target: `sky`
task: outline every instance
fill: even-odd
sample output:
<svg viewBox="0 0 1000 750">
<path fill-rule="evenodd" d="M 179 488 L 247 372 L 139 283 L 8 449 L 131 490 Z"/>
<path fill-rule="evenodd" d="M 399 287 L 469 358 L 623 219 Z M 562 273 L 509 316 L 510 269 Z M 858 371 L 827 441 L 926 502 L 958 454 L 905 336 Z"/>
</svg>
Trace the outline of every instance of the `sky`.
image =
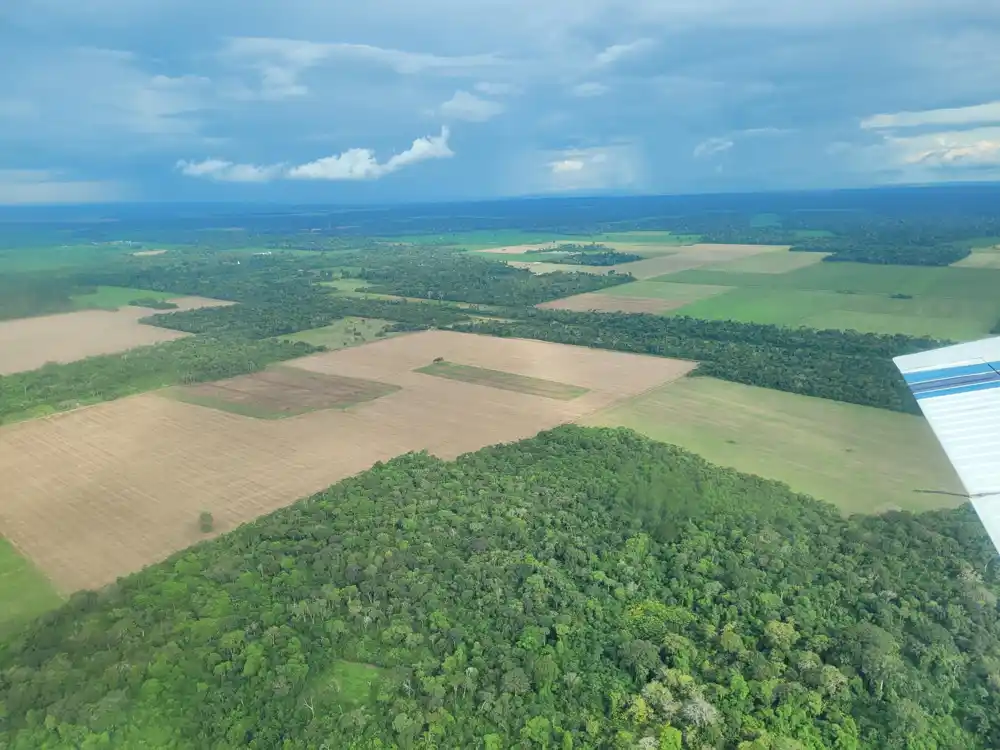
<svg viewBox="0 0 1000 750">
<path fill-rule="evenodd" d="M 396 202 L 561 194 L 729 192 L 1000 179 L 1000 3 L 995 0 L 375 0 L 351 3 L 322 0 L 19 0 L 0 4 L 0 44 L 5 60 L 0 81 L 0 204 L 136 201 Z"/>
</svg>

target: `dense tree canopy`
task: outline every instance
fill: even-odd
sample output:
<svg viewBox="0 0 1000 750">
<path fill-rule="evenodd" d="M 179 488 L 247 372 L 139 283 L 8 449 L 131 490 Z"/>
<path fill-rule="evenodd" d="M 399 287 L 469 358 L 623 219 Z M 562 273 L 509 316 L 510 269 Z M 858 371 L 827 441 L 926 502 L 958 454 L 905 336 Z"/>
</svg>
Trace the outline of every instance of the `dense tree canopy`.
<svg viewBox="0 0 1000 750">
<path fill-rule="evenodd" d="M 789 248 L 793 251 L 832 253 L 823 261 L 832 262 L 854 262 L 887 265 L 946 266 L 956 262 L 970 255 L 971 251 L 969 247 L 952 244 L 898 244 L 891 241 L 867 240 L 863 238 L 835 239 L 818 238 Z"/>
<path fill-rule="evenodd" d="M 844 520 L 832 508 L 766 481 L 709 465 L 695 456 L 626 431 L 563 427 L 524 442 L 489 448 L 449 464 L 422 454 L 399 457 L 298 504 L 174 556 L 98 593 L 81 593 L 0 647 L 0 744 L 9 748 L 384 748 L 704 748 L 850 750 L 880 747 L 967 750 L 1000 746 L 1000 650 L 996 572 L 991 544 L 970 510 Z"/>
</svg>

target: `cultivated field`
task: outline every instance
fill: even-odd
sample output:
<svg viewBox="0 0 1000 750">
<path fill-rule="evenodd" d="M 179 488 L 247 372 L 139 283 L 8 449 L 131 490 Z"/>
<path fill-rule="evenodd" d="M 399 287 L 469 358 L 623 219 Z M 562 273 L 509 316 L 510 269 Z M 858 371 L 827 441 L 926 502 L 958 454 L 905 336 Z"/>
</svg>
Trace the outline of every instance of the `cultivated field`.
<svg viewBox="0 0 1000 750">
<path fill-rule="evenodd" d="M 344 409 L 317 411 L 281 420 L 260 420 L 182 402 L 159 394 L 144 394 L 49 417 L 0 428 L 0 476 L 4 477 L 4 502 L 0 507 L 0 531 L 28 556 L 65 592 L 104 584 L 203 538 L 197 526 L 200 511 L 212 512 L 217 534 L 401 453 L 422 448 L 447 459 L 498 442 L 512 441 L 581 417 L 686 374 L 694 363 L 534 341 L 496 338 L 442 331 L 428 331 L 307 357 L 289 364 L 307 372 L 376 381 L 400 387 L 396 392 Z M 574 385 L 589 391 L 571 400 L 558 400 L 418 373 L 438 356 L 449 362 Z"/>
<path fill-rule="evenodd" d="M 592 311 L 607 312 L 641 313 L 660 314 L 686 303 L 669 301 L 664 299 L 627 296 L 620 297 L 597 293 L 584 293 L 540 304 L 536 306 L 543 309 L 557 309 L 584 312 Z"/>
<path fill-rule="evenodd" d="M 421 373 L 463 382 L 549 398 L 564 400 L 574 399 L 586 393 L 587 389 L 559 382 L 496 370 L 443 361 L 439 361 L 415 370 Z"/>
<path fill-rule="evenodd" d="M 0 538 L 0 615 L 0 639 L 23 623 L 58 605 L 61 600 L 52 585 L 38 569 L 15 549 L 7 540 Z"/>
<path fill-rule="evenodd" d="M 370 380 L 307 372 L 297 368 L 276 366 L 269 370 L 213 382 L 170 389 L 169 395 L 184 402 L 257 418 L 270 419 L 283 418 L 325 409 L 343 408 L 381 397 L 398 390 L 398 386 Z"/>
<path fill-rule="evenodd" d="M 706 270 L 715 270 L 731 272 L 781 274 L 820 263 L 829 253 L 807 252 L 791 252 L 786 250 L 779 252 L 770 252 L 739 258 L 705 266 Z"/>
<path fill-rule="evenodd" d="M 661 441 L 677 444 L 716 463 L 789 484 L 793 489 L 836 504 L 846 512 L 877 512 L 897 508 L 917 511 L 960 505 L 965 499 L 939 492 L 962 493 L 962 487 L 925 421 L 915 416 L 696 376 L 659 388 L 580 420 L 585 424 L 629 427 Z"/>
<path fill-rule="evenodd" d="M 164 254 L 169 251 L 166 249 L 155 249 L 151 250 L 138 251 L 131 254 L 140 257 L 147 256 L 155 256 Z"/>
<path fill-rule="evenodd" d="M 95 355 L 115 353 L 139 346 L 177 339 L 188 334 L 139 323 L 139 319 L 162 311 L 136 307 L 124 307 L 115 311 L 103 310 L 91 310 L 29 318 L 0 321 L 0 375 L 35 369 L 49 362 L 67 363 Z M 182 310 L 232 303 L 196 297 L 180 297 L 171 300 Z"/>
<path fill-rule="evenodd" d="M 701 244 L 665 246 L 652 253 L 650 244 L 644 243 L 635 245 L 617 244 L 613 246 L 625 252 L 637 252 L 650 256 L 638 261 L 601 267 L 569 266 L 557 264 L 534 263 L 526 261 L 510 261 L 510 265 L 525 268 L 540 273 L 561 270 L 581 271 L 603 275 L 613 270 L 619 273 L 629 273 L 638 280 L 651 279 L 657 277 L 767 253 L 787 251 L 787 246 L 716 244 Z"/>
</svg>

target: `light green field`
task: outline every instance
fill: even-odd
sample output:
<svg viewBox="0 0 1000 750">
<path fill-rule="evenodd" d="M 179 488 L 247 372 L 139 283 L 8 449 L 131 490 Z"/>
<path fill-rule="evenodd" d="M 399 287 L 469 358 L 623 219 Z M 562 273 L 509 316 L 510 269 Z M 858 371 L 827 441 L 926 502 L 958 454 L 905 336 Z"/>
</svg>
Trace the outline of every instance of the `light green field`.
<svg viewBox="0 0 1000 750">
<path fill-rule="evenodd" d="M 688 303 L 731 291 L 732 287 L 690 284 L 681 284 L 647 280 L 628 283 L 605 288 L 593 293 L 614 297 L 622 297 L 656 299 L 662 299 L 669 302 L 679 302 Z"/>
<path fill-rule="evenodd" d="M 788 326 L 805 326 L 813 328 L 827 328 L 876 333 L 896 333 L 952 340 L 971 340 L 987 335 L 1000 316 L 1000 300 L 964 299 L 937 297 L 919 297 L 911 299 L 895 299 L 887 295 L 857 294 L 787 289 L 743 288 L 693 302 L 671 311 L 675 314 L 714 320 L 732 320 Z"/>
<path fill-rule="evenodd" d="M 332 351 L 362 344 L 384 336 L 380 336 L 391 323 L 388 321 L 377 319 L 354 317 L 348 317 L 336 321 L 328 326 L 306 330 L 277 338 L 295 341 L 302 341 L 317 346 L 323 346 Z"/>
<path fill-rule="evenodd" d="M 655 277 L 654 283 L 733 286 L 732 291 L 693 302 L 670 312 L 694 317 L 822 328 L 852 329 L 864 332 L 895 333 L 959 340 L 970 340 L 987 335 L 1000 318 L 1000 269 L 945 267 L 940 268 L 888 266 L 866 264 L 818 262 L 783 273 L 754 273 L 747 270 L 696 269 Z M 799 254 L 772 253 L 740 260 L 766 262 L 769 257 Z"/>
<path fill-rule="evenodd" d="M 667 231 L 637 231 L 615 232 L 592 235 L 588 241 L 607 243 L 643 243 L 677 245 L 697 244 L 701 239 L 700 235 L 675 234 Z"/>
<path fill-rule="evenodd" d="M 965 498 L 942 493 L 962 493 L 961 485 L 922 417 L 705 378 L 690 376 L 580 420 L 587 425 L 629 427 L 658 440 L 679 445 L 715 463 L 786 483 L 793 489 L 833 503 L 847 513 L 879 512 L 895 508 L 917 511 L 961 505 Z"/>
<path fill-rule="evenodd" d="M 463 382 L 560 400 L 571 400 L 587 393 L 588 389 L 573 385 L 506 372 L 442 361 L 415 370 L 416 372 Z"/>
<path fill-rule="evenodd" d="M 116 309 L 126 306 L 132 301 L 137 299 L 148 298 L 164 300 L 179 296 L 170 293 L 122 287 L 101 286 L 93 293 L 80 295 L 76 295 L 71 298 L 77 308 L 82 309 Z"/>
<path fill-rule="evenodd" d="M 26 559 L 18 553 L 10 543 L 0 537 L 0 638 L 12 632 L 31 619 L 59 605 L 63 601 L 48 579 Z"/>
<path fill-rule="evenodd" d="M 81 267 L 107 261 L 119 256 L 124 257 L 147 248 L 140 248 L 109 244 L 54 244 L 47 246 L 8 248 L 0 248 L 0 272 L 16 272 L 50 270 L 64 268 Z"/>
<path fill-rule="evenodd" d="M 736 259 L 706 266 L 701 270 L 743 273 L 774 274 L 783 274 L 821 262 L 827 253 L 790 252 L 784 251 L 768 252 Z"/>
<path fill-rule="evenodd" d="M 511 229 L 503 230 L 480 230 L 465 232 L 408 235 L 379 238 L 386 241 L 422 245 L 441 245 L 466 248 L 473 251 L 491 248 L 529 244 L 570 242 L 577 243 L 599 242 L 606 243 L 644 243 L 677 245 L 690 244 L 700 241 L 699 235 L 677 235 L 664 231 L 636 231 L 616 232 L 588 235 L 563 235 L 548 233 L 529 232 Z"/>
<path fill-rule="evenodd" d="M 362 279 L 354 278 L 339 278 L 333 280 L 320 282 L 320 285 L 333 289 L 340 293 L 349 294 L 356 293 L 356 289 L 363 289 L 370 286 L 369 282 Z"/>
</svg>

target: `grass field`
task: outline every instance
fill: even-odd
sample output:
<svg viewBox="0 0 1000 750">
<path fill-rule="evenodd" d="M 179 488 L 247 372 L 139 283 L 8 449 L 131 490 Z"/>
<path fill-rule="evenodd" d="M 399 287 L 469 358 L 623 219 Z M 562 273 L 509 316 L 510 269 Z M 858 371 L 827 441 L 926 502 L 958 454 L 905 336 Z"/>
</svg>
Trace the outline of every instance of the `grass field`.
<svg viewBox="0 0 1000 750">
<path fill-rule="evenodd" d="M 219 381 L 169 389 L 170 396 L 184 402 L 260 419 L 280 419 L 326 409 L 343 409 L 382 397 L 399 390 L 399 386 L 366 379 L 350 378 L 333 375 L 312 373 L 295 368 L 278 366 L 266 371 Z"/>
<path fill-rule="evenodd" d="M 632 231 L 585 235 L 566 235 L 547 233 L 528 232 L 519 230 L 506 229 L 504 230 L 478 230 L 466 232 L 408 235 L 379 238 L 385 241 L 415 244 L 429 244 L 462 247 L 473 251 L 499 247 L 571 242 L 578 243 L 601 242 L 608 243 L 642 243 L 680 245 L 691 244 L 699 241 L 700 237 L 696 235 L 678 235 L 663 231 Z"/>
<path fill-rule="evenodd" d="M 369 342 L 378 338 L 391 323 L 386 320 L 356 317 L 346 317 L 326 326 L 314 329 L 310 329 L 279 337 L 278 338 L 295 341 L 302 341 L 317 346 L 323 346 L 332 351 Z"/>
<path fill-rule="evenodd" d="M 597 292 L 581 294 L 537 305 L 538 308 L 587 311 L 662 314 L 689 304 L 697 300 L 730 291 L 729 287 L 688 284 L 673 284 L 665 282 L 637 281 L 604 289 Z"/>
<path fill-rule="evenodd" d="M 712 319 L 727 319 L 784 325 L 847 329 L 881 333 L 900 333 L 958 340 L 969 340 L 987 335 L 1000 317 L 1000 269 L 946 267 L 942 268 L 887 266 L 847 263 L 816 263 L 783 273 L 750 272 L 703 267 L 660 276 L 650 281 L 657 283 L 730 286 L 734 290 L 706 299 L 698 300 L 677 309 L 672 313 Z M 766 262 L 765 255 L 744 260 Z"/>
<path fill-rule="evenodd" d="M 973 245 L 971 254 L 954 264 L 953 267 L 960 268 L 979 268 L 1000 269 L 1000 238 L 989 237 L 991 238 L 981 238 Z"/>
<path fill-rule="evenodd" d="M 440 361 L 417 369 L 416 372 L 477 385 L 561 400 L 572 400 L 587 393 L 588 389 L 563 383 L 506 372 L 444 361 Z"/>
<path fill-rule="evenodd" d="M 128 305 L 131 301 L 143 298 L 161 300 L 167 300 L 179 295 L 169 293 L 122 287 L 101 286 L 93 293 L 81 295 L 76 295 L 71 298 L 78 309 L 105 309 L 114 310 Z"/>
<path fill-rule="evenodd" d="M 306 692 L 309 696 L 309 703 L 316 709 L 322 707 L 329 710 L 349 709 L 367 702 L 373 685 L 381 678 L 383 671 L 376 666 L 355 662 L 336 660 L 331 666 L 310 679 Z"/>
<path fill-rule="evenodd" d="M 284 367 L 322 376 L 376 381 L 398 387 L 395 392 L 347 409 L 323 409 L 288 419 L 253 419 L 148 392 L 49 417 L 0 427 L 0 475 L 4 480 L 0 531 L 64 592 L 100 586 L 205 538 L 197 522 L 202 510 L 213 514 L 215 535 L 320 490 L 379 461 L 419 449 L 447 459 L 493 444 L 517 440 L 577 419 L 690 372 L 692 362 L 527 340 L 489 337 L 438 330 L 407 334 L 287 362 Z M 589 392 L 571 400 L 560 400 L 414 373 L 437 357 L 457 364 L 579 386 Z"/>
<path fill-rule="evenodd" d="M 935 492 L 962 492 L 961 486 L 925 421 L 918 417 L 889 411 L 698 377 L 680 380 L 583 419 L 584 424 L 629 427 L 656 439 L 682 446 L 716 463 L 789 484 L 793 489 L 832 502 L 847 513 L 876 512 L 896 508 L 918 511 L 961 504 L 965 499 Z"/>
<path fill-rule="evenodd" d="M 370 286 L 368 282 L 362 279 L 350 278 L 340 278 L 329 281 L 321 282 L 321 285 L 332 289 L 339 293 L 348 295 L 358 293 L 357 290 L 366 288 Z"/>
<path fill-rule="evenodd" d="M 683 284 L 655 281 L 637 281 L 600 290 L 596 294 L 613 297 L 634 297 L 664 300 L 670 302 L 679 302 L 686 304 L 730 291 L 731 287 L 710 285 Z"/>
<path fill-rule="evenodd" d="M 15 630 L 23 623 L 59 605 L 62 600 L 46 577 L 30 562 L 17 552 L 9 542 L 0 537 L 0 638 Z"/>
</svg>

